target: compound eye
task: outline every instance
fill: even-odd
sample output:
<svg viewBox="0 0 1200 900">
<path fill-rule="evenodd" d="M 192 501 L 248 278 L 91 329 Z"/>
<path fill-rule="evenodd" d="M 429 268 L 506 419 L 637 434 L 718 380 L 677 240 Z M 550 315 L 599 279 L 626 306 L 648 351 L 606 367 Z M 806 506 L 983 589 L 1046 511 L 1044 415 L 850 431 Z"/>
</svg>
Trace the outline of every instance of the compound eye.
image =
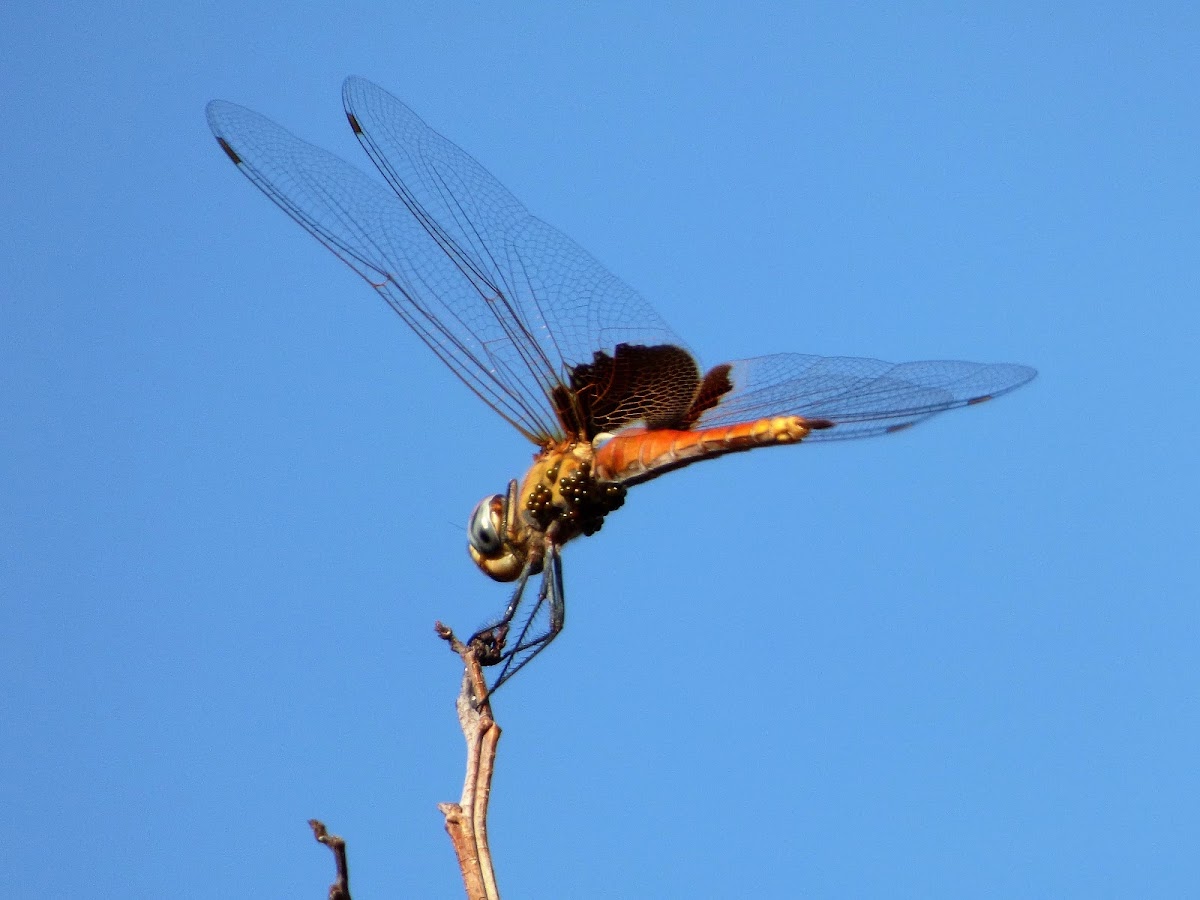
<svg viewBox="0 0 1200 900">
<path fill-rule="evenodd" d="M 468 524 L 468 537 L 470 546 L 483 557 L 488 558 L 498 556 L 504 547 L 501 534 L 504 499 L 501 495 L 493 495 L 480 501 L 471 513 Z"/>
</svg>

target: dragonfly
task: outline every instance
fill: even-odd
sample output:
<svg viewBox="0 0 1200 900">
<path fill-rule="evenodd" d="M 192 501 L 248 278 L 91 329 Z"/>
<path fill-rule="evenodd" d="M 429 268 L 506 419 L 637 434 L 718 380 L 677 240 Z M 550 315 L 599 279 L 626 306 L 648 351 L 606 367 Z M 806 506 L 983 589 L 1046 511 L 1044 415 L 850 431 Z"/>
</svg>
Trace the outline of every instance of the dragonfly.
<svg viewBox="0 0 1200 900">
<path fill-rule="evenodd" d="M 562 631 L 566 615 L 561 553 L 567 542 L 599 531 L 607 516 L 623 504 L 628 488 L 696 462 L 763 447 L 832 441 L 895 433 L 947 410 L 974 405 L 1014 390 L 1034 378 L 1036 371 L 1024 365 L 954 361 L 886 362 L 874 359 L 783 353 L 727 362 L 705 369 L 648 302 L 566 235 L 536 217 L 473 157 L 427 125 L 404 103 L 364 78 L 350 77 L 341 93 L 350 128 L 381 175 L 384 183 L 247 108 L 216 99 L 207 106 L 207 120 L 222 151 L 252 183 L 363 278 L 470 390 L 537 447 L 531 467 L 503 493 L 485 497 L 471 512 L 467 525 L 468 551 L 480 569 L 498 582 L 516 582 L 503 615 L 472 638 L 492 672 L 491 691 L 513 676 Z M 540 575 L 536 597 L 523 605 L 528 585 Z"/>
</svg>

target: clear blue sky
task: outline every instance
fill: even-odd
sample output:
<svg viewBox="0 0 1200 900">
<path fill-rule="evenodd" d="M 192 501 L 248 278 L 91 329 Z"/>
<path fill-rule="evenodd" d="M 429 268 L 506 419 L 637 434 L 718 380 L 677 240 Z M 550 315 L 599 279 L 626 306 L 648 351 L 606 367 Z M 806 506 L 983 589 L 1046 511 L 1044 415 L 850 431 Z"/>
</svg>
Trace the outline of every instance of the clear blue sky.
<svg viewBox="0 0 1200 900">
<path fill-rule="evenodd" d="M 536 213 L 570 234 L 648 298 L 707 362 L 778 351 L 1032 363 L 1042 376 L 1012 396 L 885 439 L 758 452 L 699 466 L 637 489 L 600 535 L 567 548 L 567 632 L 496 700 L 504 729 L 491 825 L 502 888 L 509 897 L 1180 896 L 1200 890 L 1200 677 L 1196 473 L 1200 247 L 1199 16 L 1192 4 L 1083 4 L 1054 13 L 1013 4 L 967 13 L 932 4 L 724 5 L 569 4 L 251 3 L 5 5 L 0 12 L 0 348 L 0 793 L 11 840 L 0 895 L 60 897 L 324 897 L 332 862 L 304 825 L 316 815 L 349 839 L 356 897 L 458 897 L 460 880 L 434 804 L 458 797 L 463 751 L 453 712 L 458 666 L 430 630 L 439 617 L 466 633 L 500 610 L 508 592 L 478 575 L 463 549 L 466 513 L 526 466 L 531 447 L 461 387 L 362 282 L 254 190 L 216 148 L 202 114 L 211 97 L 241 102 L 367 167 L 340 110 L 339 82 L 352 72 L 379 82 L 480 159 Z"/>
</svg>

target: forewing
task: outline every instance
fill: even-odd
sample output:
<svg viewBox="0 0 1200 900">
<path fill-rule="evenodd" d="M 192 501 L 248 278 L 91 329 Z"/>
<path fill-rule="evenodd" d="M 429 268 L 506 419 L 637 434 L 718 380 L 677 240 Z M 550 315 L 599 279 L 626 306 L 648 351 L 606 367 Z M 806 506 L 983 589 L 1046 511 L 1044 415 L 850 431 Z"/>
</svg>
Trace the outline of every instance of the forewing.
<svg viewBox="0 0 1200 900">
<path fill-rule="evenodd" d="M 350 77 L 342 87 L 346 112 L 362 145 L 398 197 L 425 228 L 433 245 L 453 261 L 474 289 L 466 298 L 443 293 L 420 296 L 429 316 L 482 339 L 509 382 L 534 391 L 540 404 L 576 365 L 591 362 L 596 351 L 614 352 L 618 344 L 680 344 L 667 325 L 646 301 L 567 236 L 534 216 L 470 155 L 432 129 L 402 102 L 365 79 Z"/>
<path fill-rule="evenodd" d="M 645 301 L 564 235 L 534 217 L 470 156 L 429 128 L 401 102 L 361 79 L 348 79 L 343 93 L 356 133 L 392 187 L 391 191 L 340 158 L 301 140 L 268 119 L 239 106 L 216 100 L 208 106 L 208 120 L 223 149 L 254 184 L 373 286 L 424 342 L 478 395 L 530 439 L 542 444 L 561 432 L 548 394 L 574 365 L 591 360 L 594 350 L 612 348 L 622 341 L 673 343 L 678 341 Z"/>
<path fill-rule="evenodd" d="M 805 442 L 859 438 L 896 431 L 947 410 L 982 402 L 1011 391 L 1033 379 L 1036 370 L 1017 364 L 986 364 L 958 361 L 922 361 L 896 364 L 874 359 L 793 354 L 780 354 L 730 363 L 731 390 L 700 417 L 696 427 L 701 428 L 784 415 L 797 415 L 814 420 L 826 420 L 834 424 L 811 432 Z"/>
</svg>

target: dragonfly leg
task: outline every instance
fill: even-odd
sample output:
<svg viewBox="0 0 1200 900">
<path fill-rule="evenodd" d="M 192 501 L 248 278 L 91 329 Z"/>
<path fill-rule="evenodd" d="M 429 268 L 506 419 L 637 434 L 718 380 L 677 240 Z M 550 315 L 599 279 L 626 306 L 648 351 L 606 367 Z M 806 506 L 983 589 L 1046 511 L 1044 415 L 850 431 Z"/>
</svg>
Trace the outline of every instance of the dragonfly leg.
<svg viewBox="0 0 1200 900">
<path fill-rule="evenodd" d="M 561 631 L 565 623 L 565 604 L 560 553 L 558 546 L 552 542 L 548 542 L 545 554 L 546 560 L 542 581 L 534 608 L 527 618 L 513 647 L 503 653 L 498 662 L 503 661 L 503 667 L 490 688 L 492 692 L 514 675 L 547 646 Z M 511 602 L 505 617 L 495 628 L 504 628 L 506 635 L 508 626 L 517 609 Z M 544 607 L 547 611 L 548 622 L 540 633 L 534 624 Z"/>
<path fill-rule="evenodd" d="M 467 643 L 476 646 L 480 663 L 485 666 L 495 665 L 505 660 L 506 656 L 504 649 L 512 620 L 520 606 L 524 592 L 533 569 L 534 565 L 530 563 L 524 567 L 504 613 L 499 620 L 475 633 Z"/>
</svg>

